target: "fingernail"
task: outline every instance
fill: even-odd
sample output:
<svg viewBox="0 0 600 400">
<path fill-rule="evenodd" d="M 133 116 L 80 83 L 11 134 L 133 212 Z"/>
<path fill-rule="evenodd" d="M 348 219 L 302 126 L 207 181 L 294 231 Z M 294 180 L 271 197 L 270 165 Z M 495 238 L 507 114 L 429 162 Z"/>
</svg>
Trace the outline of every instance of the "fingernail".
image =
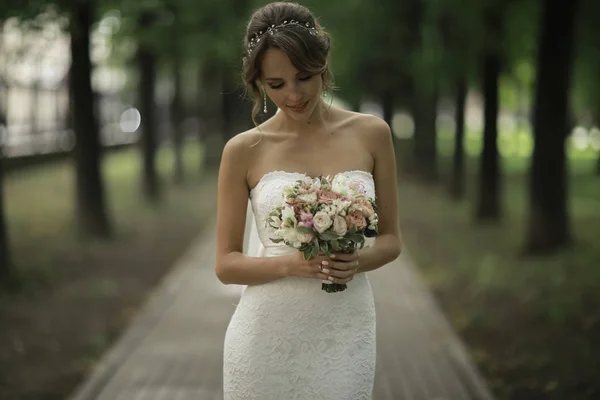
<svg viewBox="0 0 600 400">
<path fill-rule="evenodd" d="M 331 258 L 335 258 L 336 257 L 335 254 L 331 254 L 330 257 Z"/>
<path fill-rule="evenodd" d="M 322 272 L 326 274 L 329 273 L 329 269 L 324 268 L 323 270 L 322 268 Z"/>
<path fill-rule="evenodd" d="M 328 262 L 324 260 L 325 261 L 323 261 L 320 263 L 324 266 L 326 266 L 330 264 Z"/>
<path fill-rule="evenodd" d="M 323 280 L 322 283 L 326 284 L 330 284 L 333 283 L 327 280 Z"/>
<path fill-rule="evenodd" d="M 329 278 L 328 276 L 328 280 L 333 281 L 334 279 L 334 278 L 330 276 Z"/>
</svg>

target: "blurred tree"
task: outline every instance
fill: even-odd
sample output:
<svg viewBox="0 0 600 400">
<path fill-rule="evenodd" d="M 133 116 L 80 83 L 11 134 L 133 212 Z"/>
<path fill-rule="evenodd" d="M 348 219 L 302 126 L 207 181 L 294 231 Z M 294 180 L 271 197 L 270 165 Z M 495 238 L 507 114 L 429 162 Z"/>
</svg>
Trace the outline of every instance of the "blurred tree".
<svg viewBox="0 0 600 400">
<path fill-rule="evenodd" d="M 8 281 L 12 274 L 12 262 L 10 254 L 8 230 L 7 229 L 5 217 L 4 189 L 3 184 L 4 184 L 3 157 L 3 146 L 0 141 L 0 284 Z M 0 136 L 7 123 L 3 114 L 3 111 L 0 107 Z"/>
<path fill-rule="evenodd" d="M 581 0 L 581 11 L 578 15 L 576 26 L 576 54 L 574 76 L 574 87 L 572 99 L 575 111 L 580 116 L 579 120 L 588 128 L 595 127 L 600 130 L 600 25 L 597 18 L 600 14 L 600 2 L 593 0 Z M 596 173 L 600 176 L 600 148 L 595 169 Z"/>
<path fill-rule="evenodd" d="M 535 97 L 535 104 L 533 112 L 534 136 L 534 145 L 530 173 L 530 203 L 528 232 L 526 248 L 529 252 L 551 252 L 570 243 L 570 226 L 567 205 L 567 180 L 565 142 L 568 131 L 569 97 L 574 43 L 574 24 L 578 1 L 560 2 L 549 0 L 541 0 L 541 12 Z"/>
<path fill-rule="evenodd" d="M 101 174 L 101 154 L 102 150 L 94 96 L 91 84 L 92 65 L 90 58 L 90 31 L 96 14 L 96 2 L 92 0 L 79 1 L 73 0 L 69 4 L 69 30 L 71 37 L 71 52 L 72 62 L 70 70 L 70 103 L 72 110 L 72 121 L 76 139 L 74 152 L 76 183 L 76 202 L 77 222 L 82 233 L 102 237 L 110 236 L 111 231 L 105 199 L 105 191 Z"/>
<path fill-rule="evenodd" d="M 481 45 L 478 40 L 482 27 L 479 21 L 481 3 L 477 0 L 444 0 L 440 25 L 442 45 L 444 49 L 444 71 L 447 76 L 445 92 L 449 93 L 454 99 L 454 106 L 455 132 L 452 168 L 450 180 L 450 194 L 455 200 L 463 199 L 465 190 L 465 160 L 464 139 L 466 126 L 465 121 L 466 115 L 466 101 L 470 84 L 473 79 L 473 74 L 477 61 L 477 53 Z"/>
<path fill-rule="evenodd" d="M 438 176 L 437 161 L 437 112 L 442 76 L 440 65 L 443 59 L 443 49 L 441 45 L 439 26 L 440 18 L 443 12 L 442 3 L 438 2 L 424 3 L 420 1 L 412 1 L 405 15 L 407 19 L 405 23 L 411 26 L 410 30 L 413 34 L 409 41 L 412 52 L 412 65 L 413 89 L 410 93 L 413 95 L 412 112 L 415 127 L 413 139 L 414 145 L 414 165 L 417 176 L 427 181 L 437 180 Z"/>
<path fill-rule="evenodd" d="M 157 60 L 153 47 L 148 43 L 151 35 L 145 35 L 146 32 L 152 29 L 156 18 L 156 11 L 153 6 L 140 11 L 137 17 L 137 27 L 140 33 L 138 40 L 138 46 L 136 56 L 137 67 L 139 72 L 138 93 L 138 100 L 141 117 L 141 148 L 143 157 L 142 166 L 142 191 L 147 200 L 156 203 L 160 200 L 161 191 L 156 164 L 156 158 L 158 137 L 157 124 L 157 109 L 155 97 L 157 66 Z"/>
<path fill-rule="evenodd" d="M 3 146 L 4 142 L 0 139 L 0 283 L 6 283 L 11 275 L 12 263 L 10 252 L 9 240 L 5 217 L 6 213 L 5 209 L 4 194 L 4 178 L 3 161 L 4 155 Z M 0 7 L 0 47 L 3 42 L 4 19 L 8 13 L 8 5 L 3 3 Z M 4 130 L 7 124 L 6 120 L 4 102 L 0 101 L 0 138 L 5 133 Z M 3 79 L 0 75 L 0 92 L 5 90 Z M 0 49 L 1 54 L 2 48 Z"/>
<path fill-rule="evenodd" d="M 497 143 L 498 137 L 499 87 L 499 82 L 503 61 L 503 37 L 506 8 L 506 0 L 491 0 L 486 3 L 483 11 L 484 31 L 484 43 L 481 62 L 482 85 L 484 101 L 484 121 L 483 146 L 480 158 L 480 164 L 478 194 L 476 208 L 476 219 L 482 221 L 499 219 L 501 215 L 500 189 L 500 160 Z"/>
<path fill-rule="evenodd" d="M 1 3 L 0 13 L 9 16 L 14 16 L 34 29 L 44 24 L 48 19 L 63 21 L 63 16 L 67 16 L 67 30 L 71 37 L 70 47 L 72 62 L 69 73 L 70 113 L 76 141 L 73 153 L 75 176 L 75 212 L 77 225 L 82 234 L 99 237 L 106 237 L 111 235 L 111 226 L 105 199 L 105 191 L 100 168 L 101 154 L 100 136 L 96 112 L 96 103 L 91 84 L 92 65 L 90 59 L 90 30 L 96 15 L 96 2 L 92 0 L 55 0 L 51 1 L 33 0 L 25 3 L 13 0 Z"/>
<path fill-rule="evenodd" d="M 173 16 L 172 42 L 171 47 L 172 52 L 171 57 L 171 67 L 173 91 L 170 107 L 171 124 L 174 155 L 174 181 L 181 184 L 184 180 L 184 172 L 182 151 L 183 143 L 183 104 L 182 81 L 183 65 L 182 42 L 185 38 L 183 34 L 183 28 L 181 18 L 181 9 L 178 4 L 173 3 L 168 7 Z"/>
</svg>

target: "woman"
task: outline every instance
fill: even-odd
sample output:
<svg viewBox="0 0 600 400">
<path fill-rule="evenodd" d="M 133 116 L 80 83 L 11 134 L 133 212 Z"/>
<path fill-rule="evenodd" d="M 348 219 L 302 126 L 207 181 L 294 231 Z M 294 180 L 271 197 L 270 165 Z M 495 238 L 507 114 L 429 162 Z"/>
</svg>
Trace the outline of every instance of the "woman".
<svg viewBox="0 0 600 400">
<path fill-rule="evenodd" d="M 332 83 L 327 61 L 330 47 L 329 36 L 306 8 L 294 3 L 271 3 L 255 12 L 247 26 L 243 72 L 245 83 L 255 96 L 253 118 L 262 107 L 266 114 L 267 97 L 279 108 L 279 112 L 262 124 L 231 139 L 224 148 L 219 175 L 216 274 L 224 284 L 247 285 L 227 330 L 224 349 L 224 399 L 327 399 L 346 400 L 371 398 L 375 368 L 375 311 L 372 291 L 365 273 L 393 261 L 401 251 L 397 212 L 396 168 L 390 130 L 387 124 L 377 117 L 347 111 L 327 105 L 323 99 Z M 376 196 L 379 218 L 379 235 L 370 246 L 352 254 L 320 255 L 306 262 L 297 250 L 270 241 L 271 230 L 263 224 L 268 214 L 281 200 L 283 187 L 301 178 L 341 173 L 360 183 L 372 198 Z M 248 257 L 242 251 L 248 198 L 252 205 L 263 250 L 257 257 Z M 331 294 L 321 290 L 321 280 L 348 285 L 345 291 Z"/>
</svg>

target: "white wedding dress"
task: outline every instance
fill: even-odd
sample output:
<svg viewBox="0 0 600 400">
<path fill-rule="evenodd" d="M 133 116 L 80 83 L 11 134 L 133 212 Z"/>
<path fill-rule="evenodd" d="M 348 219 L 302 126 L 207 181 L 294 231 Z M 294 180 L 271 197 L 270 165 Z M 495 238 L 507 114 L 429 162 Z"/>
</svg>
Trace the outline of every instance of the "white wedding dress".
<svg viewBox="0 0 600 400">
<path fill-rule="evenodd" d="M 360 400 L 371 399 L 374 379 L 376 355 L 376 331 L 374 299 L 369 281 L 364 273 L 358 273 L 343 292 L 329 293 L 321 290 L 321 281 L 307 278 L 289 277 L 245 288 L 227 329 L 224 346 L 224 400 L 248 399 L 273 400 Z M 282 188 L 306 176 L 305 174 L 276 171 L 264 175 L 250 194 L 259 242 L 250 237 L 247 253 L 254 256 L 275 257 L 297 251 L 282 244 L 275 244 L 270 241 L 271 229 L 266 227 L 264 221 L 271 210 L 282 201 Z M 363 171 L 346 171 L 345 175 L 362 183 L 370 197 L 375 198 L 375 189 L 372 175 Z"/>
</svg>

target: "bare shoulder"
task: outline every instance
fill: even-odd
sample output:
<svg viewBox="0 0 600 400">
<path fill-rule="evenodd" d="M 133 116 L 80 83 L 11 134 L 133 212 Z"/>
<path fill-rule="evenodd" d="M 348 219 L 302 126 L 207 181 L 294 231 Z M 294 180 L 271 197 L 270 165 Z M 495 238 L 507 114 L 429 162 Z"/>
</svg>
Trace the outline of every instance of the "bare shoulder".
<svg viewBox="0 0 600 400">
<path fill-rule="evenodd" d="M 250 167 L 257 158 L 257 145 L 261 140 L 262 136 L 259 130 L 255 128 L 239 133 L 228 140 L 223 149 L 220 168 L 221 174 L 229 180 L 243 182 L 247 185 L 247 180 Z"/>
<path fill-rule="evenodd" d="M 226 159 L 231 157 L 239 164 L 249 165 L 253 159 L 255 146 L 261 139 L 261 133 L 255 128 L 239 133 L 228 140 L 223 149 L 223 158 Z"/>
<path fill-rule="evenodd" d="M 391 130 L 389 125 L 381 118 L 374 115 L 344 110 L 343 113 L 345 122 L 350 130 L 360 136 L 361 141 L 368 147 L 372 149 L 382 146 L 386 147 L 392 143 L 391 138 Z"/>
</svg>

